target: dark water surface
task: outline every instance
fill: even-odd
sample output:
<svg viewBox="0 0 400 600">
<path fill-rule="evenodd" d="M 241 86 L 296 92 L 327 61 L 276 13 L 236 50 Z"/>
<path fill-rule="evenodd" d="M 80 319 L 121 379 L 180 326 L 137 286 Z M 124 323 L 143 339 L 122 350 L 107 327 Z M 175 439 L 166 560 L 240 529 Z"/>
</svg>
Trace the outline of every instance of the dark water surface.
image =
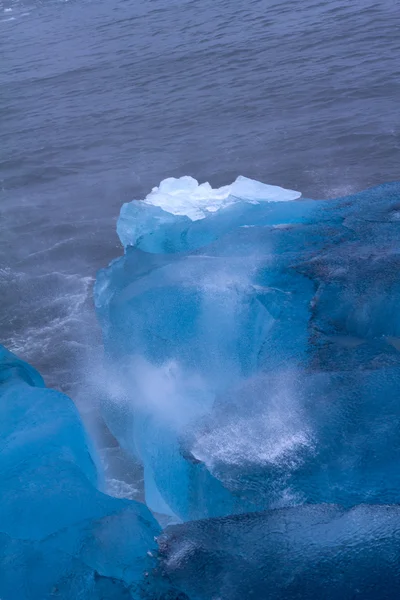
<svg viewBox="0 0 400 600">
<path fill-rule="evenodd" d="M 122 202 L 142 197 L 164 177 L 188 174 L 216 185 L 228 183 L 240 174 L 303 191 L 304 195 L 318 198 L 337 196 L 400 177 L 400 10 L 398 0 L 323 0 L 284 1 L 252 0 L 245 3 L 232 0 L 79 0 L 0 0 L 0 341 L 41 369 L 48 383 L 70 389 L 85 372 L 87 355 L 98 343 L 99 336 L 92 309 L 91 289 L 96 270 L 121 252 L 115 232 L 115 221 Z"/>
</svg>

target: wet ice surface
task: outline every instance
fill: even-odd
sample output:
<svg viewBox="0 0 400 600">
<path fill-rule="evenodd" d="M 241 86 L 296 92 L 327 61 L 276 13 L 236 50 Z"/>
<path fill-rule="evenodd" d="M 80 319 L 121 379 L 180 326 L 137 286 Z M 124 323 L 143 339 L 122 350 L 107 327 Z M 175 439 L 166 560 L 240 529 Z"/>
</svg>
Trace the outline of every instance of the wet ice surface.
<svg viewBox="0 0 400 600">
<path fill-rule="evenodd" d="M 400 588 L 398 524 L 400 517 L 398 506 L 359 506 L 347 511 L 332 505 L 310 505 L 295 508 L 194 522 L 168 528 L 159 540 L 161 552 L 161 571 L 192 600 L 205 600 L 211 598 L 226 600 L 240 600 L 247 597 L 262 600 L 312 600 L 323 597 L 329 600 L 349 599 L 376 600 L 390 600 L 398 595 Z"/>
<path fill-rule="evenodd" d="M 92 443 L 88 438 L 75 405 L 67 396 L 46 387 L 37 371 L 0 346 L 0 409 L 1 413 L 0 442 L 2 450 L 0 459 L 2 508 L 0 518 L 0 595 L 6 600 L 42 600 L 56 596 L 64 600 L 80 597 L 89 600 L 109 598 L 120 600 L 139 594 L 144 582 L 144 573 L 154 567 L 155 537 L 160 530 L 155 520 L 143 504 L 105 495 L 102 474 L 97 470 L 98 459 Z"/>
<path fill-rule="evenodd" d="M 165 580 L 191 600 L 255 598 L 259 600 L 319 598 L 376 600 L 394 598 L 400 591 L 398 512 L 400 496 L 398 427 L 400 423 L 399 390 L 398 252 L 400 183 L 386 184 L 355 195 L 328 201 L 294 200 L 269 200 L 270 187 L 241 179 L 243 198 L 224 194 L 217 208 L 213 200 L 220 192 L 199 193 L 198 187 L 185 178 L 161 184 L 152 194 L 162 193 L 163 210 L 157 201 L 133 202 L 122 208 L 118 229 L 126 254 L 98 274 L 95 289 L 96 310 L 104 333 L 108 379 L 100 405 L 104 419 L 126 453 L 143 465 L 145 502 L 151 510 L 173 522 L 159 538 L 160 562 L 148 581 L 153 585 Z M 182 192 L 187 194 L 187 212 L 182 205 Z M 213 211 L 205 210 L 211 196 Z"/>
<path fill-rule="evenodd" d="M 0 82 L 2 91 L 0 101 L 0 291 L 2 298 L 0 341 L 39 368 L 48 384 L 69 392 L 103 449 L 110 493 L 143 498 L 143 476 L 135 461 L 128 463 L 100 422 L 98 403 L 105 380 L 98 376 L 102 336 L 93 313 L 92 289 L 97 271 L 123 251 L 115 234 L 115 218 L 122 203 L 145 196 L 164 178 L 189 174 L 201 182 L 209 181 L 213 189 L 230 184 L 239 174 L 303 192 L 304 197 L 333 198 L 398 178 L 399 141 L 397 56 L 399 52 L 397 4 L 389 0 L 380 3 L 304 2 L 293 11 L 293 3 L 272 3 L 266 11 L 264 2 L 254 1 L 240 7 L 228 2 L 125 2 L 58 1 L 0 0 Z M 229 484 L 234 488 L 241 475 L 236 464 L 247 453 L 250 463 L 255 455 L 270 463 L 298 451 L 313 454 L 316 434 L 306 425 L 304 411 L 294 410 L 289 393 L 275 396 L 292 413 L 272 447 L 257 443 L 271 430 L 262 413 L 252 425 L 253 438 L 251 446 L 241 443 L 246 426 L 228 412 L 217 430 L 205 420 L 200 434 L 184 452 L 194 466 L 200 460 L 216 473 L 230 460 Z M 345 334 L 327 331 L 317 361 L 341 356 L 352 369 L 356 360 L 388 365 L 400 346 L 396 331 L 366 345 L 364 331 Z M 297 389 L 297 379 L 291 372 L 285 380 L 288 390 Z M 160 383 L 170 382 L 177 365 L 171 364 Z M 197 380 L 183 377 L 179 385 L 194 388 Z M 231 272 L 225 275 L 226 286 L 239 284 Z M 299 498 L 292 490 L 285 490 L 284 502 Z M 236 439 L 233 448 L 219 440 Z M 208 277 L 208 289 L 216 285 L 213 277 Z M 276 427 L 283 421 L 279 414 L 275 418 Z M 221 395 L 220 411 L 224 414 L 224 399 Z M 247 497 L 255 486 L 249 481 Z M 181 412 L 177 402 L 173 414 Z"/>
<path fill-rule="evenodd" d="M 337 503 L 347 508 L 360 503 L 398 503 L 399 495 L 397 428 L 400 416 L 397 407 L 399 369 L 397 303 L 399 183 L 386 184 L 352 196 L 328 201 L 296 200 L 269 200 L 270 187 L 241 179 L 241 198 L 227 196 L 217 209 L 200 218 L 190 218 L 181 209 L 181 193 L 186 190 L 189 213 L 199 198 L 198 189 L 183 178 L 167 184 L 175 190 L 164 210 L 155 203 L 133 201 L 122 208 L 118 229 L 126 254 L 98 274 L 95 289 L 96 310 L 102 327 L 106 352 L 100 410 L 120 446 L 144 466 L 145 499 L 150 509 L 184 521 L 304 503 Z M 179 213 L 174 214 L 174 198 L 178 199 Z M 259 190 L 259 198 L 254 201 L 254 188 Z M 203 209 L 210 200 L 201 198 Z"/>
<path fill-rule="evenodd" d="M 97 274 L 94 300 L 104 339 L 104 356 L 95 363 L 85 391 L 107 424 L 100 458 L 93 448 L 100 415 L 86 432 L 70 398 L 46 388 L 35 370 L 0 347 L 0 391 L 3 487 L 3 511 L 0 520 L 0 563 L 12 567 L 0 569 L 1 597 L 41 600 L 55 594 L 66 600 L 80 593 L 85 600 L 141 598 L 145 600 L 273 599 L 388 600 L 400 594 L 399 547 L 399 391 L 400 371 L 398 301 L 398 251 L 400 183 L 385 184 L 352 196 L 327 201 L 267 199 L 271 188 L 248 181 L 241 187 L 242 198 L 228 201 L 199 219 L 167 212 L 154 204 L 133 202 L 122 210 L 122 236 L 133 235 L 122 256 Z M 174 189 L 185 188 L 187 179 L 174 181 Z"/>
</svg>

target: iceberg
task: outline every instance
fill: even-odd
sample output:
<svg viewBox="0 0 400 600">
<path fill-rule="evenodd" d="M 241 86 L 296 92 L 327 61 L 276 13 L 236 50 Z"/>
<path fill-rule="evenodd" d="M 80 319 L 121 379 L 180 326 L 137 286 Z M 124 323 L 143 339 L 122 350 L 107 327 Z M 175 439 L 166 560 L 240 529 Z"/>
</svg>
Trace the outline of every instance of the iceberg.
<svg viewBox="0 0 400 600">
<path fill-rule="evenodd" d="M 146 199 L 123 205 L 117 229 L 126 253 L 97 275 L 94 304 L 103 330 L 108 378 L 102 401 L 104 419 L 123 448 L 144 465 L 146 505 L 178 522 L 275 509 L 307 503 L 341 504 L 346 510 L 360 503 L 391 504 L 400 502 L 400 447 L 397 433 L 400 423 L 399 393 L 400 371 L 399 267 L 400 183 L 386 184 L 352 196 L 325 201 L 302 199 L 300 194 L 241 178 L 217 191 L 190 178 L 164 180 Z"/>
<path fill-rule="evenodd" d="M 145 505 L 128 500 L 113 498 L 99 491 L 99 479 L 95 455 L 74 404 L 65 395 L 45 387 L 43 380 L 36 370 L 0 346 L 0 463 L 1 481 L 0 540 L 0 597 L 4 600 L 44 600 L 48 598 L 98 600 L 106 598 L 120 600 L 145 596 L 147 572 L 156 565 L 152 554 L 156 549 L 154 538 L 161 530 Z"/>
<path fill-rule="evenodd" d="M 145 503 L 106 495 L 97 454 L 71 398 L 46 387 L 39 373 L 0 345 L 0 599 L 5 600 L 240 600 L 247 598 L 257 600 L 392 600 L 400 596 L 400 440 L 400 349 L 399 284 L 400 183 L 386 184 L 354 195 L 327 201 L 302 200 L 299 193 L 239 177 L 233 184 L 217 189 L 188 177 L 165 180 L 144 199 L 123 206 L 117 227 L 125 254 L 98 273 L 93 296 L 104 339 L 104 360 L 95 373 L 102 417 L 119 444 L 144 474 Z"/>
</svg>

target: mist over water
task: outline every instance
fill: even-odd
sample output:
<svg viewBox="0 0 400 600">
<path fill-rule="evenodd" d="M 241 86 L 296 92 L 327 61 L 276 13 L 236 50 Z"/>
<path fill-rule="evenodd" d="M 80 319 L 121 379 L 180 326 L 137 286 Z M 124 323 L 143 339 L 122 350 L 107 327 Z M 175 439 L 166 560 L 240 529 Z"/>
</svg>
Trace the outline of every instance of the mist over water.
<svg viewBox="0 0 400 600">
<path fill-rule="evenodd" d="M 114 228 L 121 203 L 144 196 L 165 177 L 188 174 L 217 186 L 230 183 L 239 174 L 302 191 L 304 196 L 325 199 L 398 178 L 400 131 L 398 100 L 400 94 L 399 55 L 400 50 L 398 2 L 305 1 L 300 3 L 253 0 L 249 2 L 165 0 L 131 2 L 75 0 L 68 1 L 0 0 L 0 230 L 1 342 L 38 367 L 48 383 L 80 397 L 80 381 L 85 379 L 101 339 L 92 306 L 92 286 L 96 271 L 122 252 Z"/>
</svg>

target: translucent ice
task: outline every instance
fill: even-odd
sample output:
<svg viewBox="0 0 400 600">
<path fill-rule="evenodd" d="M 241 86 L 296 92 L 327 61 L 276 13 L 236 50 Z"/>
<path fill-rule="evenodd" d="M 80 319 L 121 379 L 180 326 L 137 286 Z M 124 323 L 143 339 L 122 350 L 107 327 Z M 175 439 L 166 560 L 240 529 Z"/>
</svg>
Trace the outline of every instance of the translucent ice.
<svg viewBox="0 0 400 600">
<path fill-rule="evenodd" d="M 350 197 L 321 202 L 297 199 L 297 193 L 280 191 L 276 197 L 260 184 L 243 180 L 217 191 L 198 187 L 194 180 L 165 182 L 146 202 L 135 202 L 123 207 L 118 227 L 126 254 L 98 275 L 95 294 L 98 314 L 102 325 L 110 375 L 104 390 L 104 416 L 119 442 L 144 464 L 146 496 L 149 506 L 183 520 L 259 510 L 311 502 L 328 502 L 350 507 L 360 503 L 400 503 L 399 384 L 400 378 L 399 257 L 398 253 L 400 184 L 387 184 Z M 111 395 L 106 387 L 120 390 Z M 213 211 L 206 209 L 211 198 Z"/>
<path fill-rule="evenodd" d="M 4 600 L 44 600 L 48 598 L 96 600 L 107 598 L 118 600 L 132 598 L 144 581 L 144 574 L 154 564 L 148 553 L 155 549 L 154 537 L 159 531 L 157 524 L 145 506 L 131 501 L 112 498 L 97 490 L 97 472 L 91 448 L 77 411 L 70 399 L 58 392 L 45 388 L 42 378 L 35 370 L 0 346 L 0 495 L 1 499 L 0 522 L 0 597 Z"/>
<path fill-rule="evenodd" d="M 211 213 L 230 205 L 238 201 L 255 202 L 282 201 L 293 200 L 300 197 L 302 193 L 275 186 L 267 185 L 240 175 L 233 184 L 214 189 L 207 183 L 199 184 L 193 177 L 185 176 L 179 179 L 169 178 L 161 182 L 159 187 L 155 187 L 149 195 L 145 198 L 144 203 L 160 207 L 166 212 L 176 215 L 187 215 L 192 221 L 204 218 Z"/>
<path fill-rule="evenodd" d="M 215 190 L 188 178 L 166 181 L 145 200 L 124 206 L 118 226 L 126 254 L 97 275 L 95 301 L 104 336 L 105 362 L 95 371 L 104 418 L 120 445 L 143 466 L 146 503 L 161 522 L 176 522 L 163 533 L 146 506 L 129 500 L 112 498 L 101 492 L 95 455 L 73 402 L 63 394 L 46 388 L 37 371 L 0 347 L 0 599 L 5 600 L 48 600 L 52 598 L 94 600 L 283 600 L 391 600 L 400 596 L 400 441 L 400 351 L 399 284 L 400 184 L 389 184 L 349 197 L 323 202 L 297 199 L 299 195 L 240 178 L 233 185 Z"/>
<path fill-rule="evenodd" d="M 178 233 L 176 225 L 182 230 L 188 227 L 192 221 L 203 219 L 218 211 L 239 202 L 245 202 L 255 204 L 266 202 L 278 202 L 298 199 L 302 193 L 275 186 L 268 185 L 240 176 L 233 184 L 214 189 L 207 183 L 199 184 L 193 177 L 186 176 L 179 179 L 171 178 L 162 181 L 140 204 L 136 201 L 123 205 L 117 229 L 121 241 L 124 246 L 137 245 L 143 236 L 153 236 L 157 230 L 167 229 L 169 236 Z M 173 240 L 164 239 L 165 245 L 172 247 Z"/>
</svg>

